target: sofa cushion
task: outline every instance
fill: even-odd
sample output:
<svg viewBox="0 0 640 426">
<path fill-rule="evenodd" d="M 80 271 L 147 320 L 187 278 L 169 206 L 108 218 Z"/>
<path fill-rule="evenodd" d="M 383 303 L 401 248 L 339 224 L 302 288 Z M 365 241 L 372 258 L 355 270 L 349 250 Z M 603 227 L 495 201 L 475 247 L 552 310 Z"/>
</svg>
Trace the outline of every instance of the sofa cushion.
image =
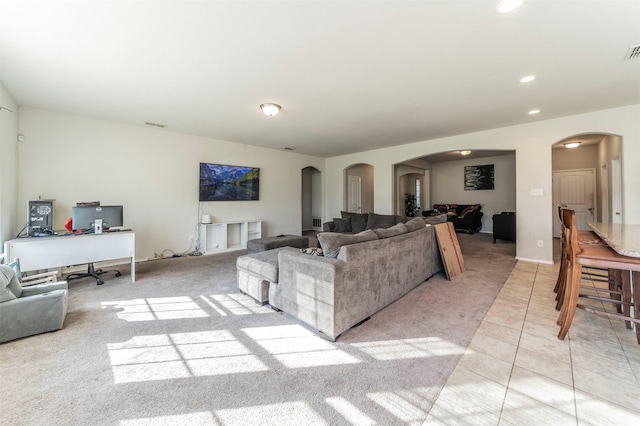
<svg viewBox="0 0 640 426">
<path fill-rule="evenodd" d="M 22 288 L 15 275 L 15 271 L 10 266 L 6 265 L 0 265 L 0 302 L 4 302 L 10 300 L 20 297 L 22 293 Z"/>
<path fill-rule="evenodd" d="M 346 217 L 348 218 L 335 218 L 333 219 L 335 227 L 334 228 L 334 232 L 344 233 L 348 232 L 352 232 L 351 217 Z"/>
<path fill-rule="evenodd" d="M 361 214 L 363 213 L 358 213 L 341 211 L 341 218 L 351 218 L 351 225 L 353 233 L 358 233 L 363 231 L 366 229 L 368 218 L 368 213 Z"/>
<path fill-rule="evenodd" d="M 325 232 L 317 234 L 317 239 L 320 244 L 325 257 L 336 258 L 338 255 L 342 246 L 378 239 L 378 237 L 374 231 L 370 230 L 366 230 L 356 234 L 345 234 Z"/>
<path fill-rule="evenodd" d="M 396 215 L 384 215 L 372 213 L 369 213 L 367 222 L 366 229 L 373 229 L 388 228 L 394 226 L 396 223 Z"/>
<path fill-rule="evenodd" d="M 388 228 L 379 228 L 373 230 L 380 239 L 387 238 L 407 233 L 408 231 L 407 227 L 404 223 L 400 223 Z"/>
<path fill-rule="evenodd" d="M 425 221 L 421 218 L 419 217 L 415 217 L 409 221 L 404 225 L 408 228 L 408 232 L 412 232 L 425 227 L 426 225 Z"/>
</svg>

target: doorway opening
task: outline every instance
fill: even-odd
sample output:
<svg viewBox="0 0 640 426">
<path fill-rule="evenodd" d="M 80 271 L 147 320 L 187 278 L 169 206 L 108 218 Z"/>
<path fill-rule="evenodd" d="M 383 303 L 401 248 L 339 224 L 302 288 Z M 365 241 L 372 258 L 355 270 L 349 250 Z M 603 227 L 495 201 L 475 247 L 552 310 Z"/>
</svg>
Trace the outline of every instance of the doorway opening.
<svg viewBox="0 0 640 426">
<path fill-rule="evenodd" d="M 304 167 L 301 172 L 301 177 L 302 181 L 301 188 L 301 196 L 302 204 L 301 208 L 302 226 L 302 232 L 313 231 L 317 232 L 322 230 L 322 176 L 320 171 L 313 167 Z"/>
</svg>

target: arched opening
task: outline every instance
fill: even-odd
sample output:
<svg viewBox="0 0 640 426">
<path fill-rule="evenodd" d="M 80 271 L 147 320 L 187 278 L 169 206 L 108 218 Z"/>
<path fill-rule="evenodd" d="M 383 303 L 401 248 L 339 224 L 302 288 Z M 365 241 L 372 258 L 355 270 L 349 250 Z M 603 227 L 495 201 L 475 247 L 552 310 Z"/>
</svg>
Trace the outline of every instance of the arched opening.
<svg viewBox="0 0 640 426">
<path fill-rule="evenodd" d="M 302 229 L 302 233 L 322 230 L 322 176 L 320 171 L 313 167 L 304 167 L 301 172 L 301 200 L 302 204 L 301 207 Z"/>
<path fill-rule="evenodd" d="M 622 136 L 595 132 L 571 136 L 552 144 L 552 190 L 553 234 L 554 238 L 560 238 L 560 224 L 556 208 L 558 204 L 565 204 L 576 211 L 577 228 L 581 230 L 587 230 L 589 222 L 623 223 L 622 176 L 622 163 L 621 158 Z"/>
<path fill-rule="evenodd" d="M 432 154 L 404 161 L 394 165 L 394 176 L 395 180 L 394 191 L 394 207 L 396 214 L 404 214 L 404 196 L 406 189 L 411 189 L 417 178 L 421 176 L 419 200 L 421 211 L 430 210 L 434 204 L 481 204 L 483 215 L 481 232 L 493 233 L 492 215 L 505 211 L 514 212 L 516 207 L 516 181 L 515 150 L 475 150 L 467 155 L 462 155 L 460 151 L 456 150 Z M 465 187 L 465 166 L 494 165 L 494 186 L 492 190 L 472 190 Z"/>
</svg>

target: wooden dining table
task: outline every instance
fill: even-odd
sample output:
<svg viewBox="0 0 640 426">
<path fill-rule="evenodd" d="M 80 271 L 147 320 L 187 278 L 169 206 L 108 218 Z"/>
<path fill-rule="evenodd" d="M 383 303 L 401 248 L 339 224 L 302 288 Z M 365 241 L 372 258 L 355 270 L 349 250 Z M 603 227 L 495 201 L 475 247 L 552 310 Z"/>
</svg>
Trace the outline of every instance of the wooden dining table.
<svg viewBox="0 0 640 426">
<path fill-rule="evenodd" d="M 591 222 L 587 224 L 608 246 L 620 255 L 635 258 L 640 258 L 640 224 L 617 224 L 598 222 Z M 636 319 L 640 319 L 640 270 L 633 270 L 621 275 L 621 279 L 627 283 L 622 288 L 629 288 L 628 294 L 624 295 L 623 289 L 623 300 L 629 302 L 633 301 L 633 315 Z M 639 345 L 640 343 L 640 324 L 635 324 L 636 334 Z M 627 322 L 627 328 L 631 328 L 631 324 Z M 625 313 L 631 315 L 630 310 Z"/>
</svg>

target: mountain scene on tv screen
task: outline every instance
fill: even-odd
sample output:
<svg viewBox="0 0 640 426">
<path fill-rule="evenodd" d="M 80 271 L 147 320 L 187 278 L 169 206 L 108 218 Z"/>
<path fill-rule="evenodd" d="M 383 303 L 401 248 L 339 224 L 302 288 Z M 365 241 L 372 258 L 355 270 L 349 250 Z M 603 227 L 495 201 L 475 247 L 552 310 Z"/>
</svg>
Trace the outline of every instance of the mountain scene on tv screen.
<svg viewBox="0 0 640 426">
<path fill-rule="evenodd" d="M 223 201 L 246 200 L 259 200 L 259 169 L 257 168 L 201 163 L 200 168 L 200 201 Z"/>
</svg>

